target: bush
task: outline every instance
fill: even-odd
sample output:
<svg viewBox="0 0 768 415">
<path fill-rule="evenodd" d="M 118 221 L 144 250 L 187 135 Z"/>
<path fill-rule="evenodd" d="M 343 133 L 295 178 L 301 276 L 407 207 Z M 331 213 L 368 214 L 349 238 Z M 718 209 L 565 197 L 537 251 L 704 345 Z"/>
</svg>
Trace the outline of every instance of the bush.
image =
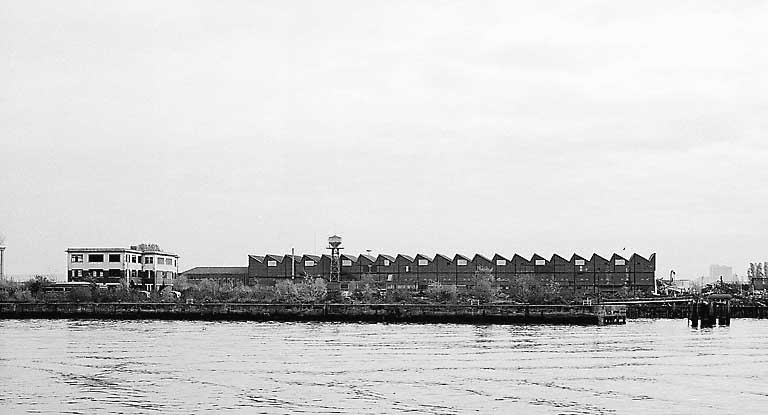
<svg viewBox="0 0 768 415">
<path fill-rule="evenodd" d="M 293 302 L 297 300 L 299 295 L 297 288 L 292 282 L 288 281 L 281 281 L 276 284 L 274 288 L 275 300 L 279 302 Z"/>
<path fill-rule="evenodd" d="M 354 281 L 350 283 L 350 297 L 355 300 L 370 303 L 378 298 L 378 291 L 375 278 L 368 274 L 362 276 L 361 281 Z"/>
<path fill-rule="evenodd" d="M 83 287 L 76 287 L 67 293 L 67 297 L 69 301 L 78 302 L 89 302 L 93 301 L 93 294 L 91 288 Z"/>
<path fill-rule="evenodd" d="M 431 301 L 439 303 L 455 303 L 458 296 L 457 289 L 455 285 L 451 285 L 447 286 L 438 284 L 427 289 L 426 295 Z"/>
<path fill-rule="evenodd" d="M 311 278 L 307 278 L 302 282 L 296 285 L 298 300 L 304 302 L 319 302 L 325 300 L 327 293 L 327 286 L 324 279 L 320 278 L 316 278 L 312 281 Z"/>
<path fill-rule="evenodd" d="M 396 289 L 392 290 L 388 290 L 386 297 L 386 301 L 391 303 L 402 302 L 412 302 L 413 298 L 411 292 L 406 289 Z"/>
<path fill-rule="evenodd" d="M 533 304 L 544 304 L 562 302 L 560 291 L 560 287 L 551 276 L 547 277 L 527 275 L 515 275 L 510 282 L 510 297 L 515 300 Z"/>
<path fill-rule="evenodd" d="M 28 281 L 24 282 L 23 287 L 30 292 L 33 297 L 38 297 L 38 295 L 44 292 L 45 287 L 52 285 L 53 281 L 50 280 L 46 277 L 38 275 Z"/>
</svg>

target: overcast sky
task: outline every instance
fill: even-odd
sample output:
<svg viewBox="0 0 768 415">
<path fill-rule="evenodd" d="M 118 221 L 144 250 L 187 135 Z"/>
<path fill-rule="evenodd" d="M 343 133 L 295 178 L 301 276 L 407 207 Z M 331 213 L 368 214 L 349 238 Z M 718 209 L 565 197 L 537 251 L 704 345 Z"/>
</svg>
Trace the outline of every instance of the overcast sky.
<svg viewBox="0 0 768 415">
<path fill-rule="evenodd" d="M 710 263 L 726 263 L 743 275 L 749 261 L 768 260 L 768 143 L 764 134 L 768 128 L 768 7 L 765 2 L 450 1 L 41 1 L 0 1 L 0 231 L 6 238 L 7 274 L 65 273 L 67 246 L 123 246 L 150 241 L 181 255 L 181 269 L 202 265 L 246 265 L 248 253 L 323 252 L 327 235 L 341 234 L 347 253 L 481 253 L 561 255 L 621 252 L 658 255 L 658 277 L 675 268 L 680 278 L 706 274 Z"/>
</svg>

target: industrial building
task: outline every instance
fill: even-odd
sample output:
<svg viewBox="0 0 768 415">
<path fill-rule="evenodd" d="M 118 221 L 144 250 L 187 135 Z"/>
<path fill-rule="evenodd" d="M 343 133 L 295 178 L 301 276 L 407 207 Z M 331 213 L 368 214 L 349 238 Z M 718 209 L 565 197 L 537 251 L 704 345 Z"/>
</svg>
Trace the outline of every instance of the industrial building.
<svg viewBox="0 0 768 415">
<path fill-rule="evenodd" d="M 70 248 L 66 250 L 68 259 L 68 282 L 93 282 L 99 284 L 112 284 L 119 283 L 129 287 L 143 288 L 149 291 L 162 289 L 166 286 L 172 285 L 178 273 L 178 261 L 179 255 L 161 250 L 157 244 L 141 244 L 127 248 Z"/>
<path fill-rule="evenodd" d="M 320 255 L 296 254 L 279 254 L 249 255 L 247 267 L 198 267 L 181 273 L 190 281 L 208 279 L 216 281 L 258 286 L 273 286 L 279 282 L 308 278 L 322 278 L 329 282 L 329 288 L 347 290 L 350 282 L 359 281 L 365 276 L 374 280 L 379 289 L 421 292 L 435 285 L 454 286 L 460 290 L 472 289 L 481 275 L 489 276 L 501 292 L 511 290 L 516 282 L 522 279 L 531 282 L 555 283 L 562 292 L 590 295 L 611 295 L 623 290 L 649 294 L 655 291 L 656 254 L 652 254 L 647 258 L 637 254 L 626 257 L 614 253 L 608 259 L 594 253 L 588 258 L 575 254 L 567 258 L 556 254 L 548 258 L 535 254 L 529 259 L 519 255 L 506 256 L 498 253 L 490 257 L 479 254 L 468 256 L 457 254 L 451 256 L 440 254 L 432 256 L 417 254 L 413 256 L 404 254 L 391 255 L 381 254 L 374 256 L 369 254 L 353 255 L 341 253 L 341 238 L 335 235 L 328 238 L 330 254 Z"/>
<path fill-rule="evenodd" d="M 339 259 L 339 281 L 342 291 L 349 282 L 359 280 L 365 275 L 371 276 L 381 288 L 422 291 L 436 284 L 453 285 L 460 289 L 471 289 L 479 274 L 490 275 L 502 291 L 508 289 L 513 279 L 519 276 L 527 276 L 556 282 L 561 289 L 583 294 L 613 294 L 624 288 L 649 293 L 654 291 L 655 268 L 656 262 L 654 253 L 648 259 L 636 253 L 626 258 L 615 253 L 608 259 L 594 253 L 589 259 L 575 254 L 567 259 L 556 254 L 548 259 L 536 254 L 529 259 L 516 254 L 509 258 L 496 253 L 491 259 L 477 253 L 472 257 L 457 254 L 451 257 L 439 253 L 433 257 L 421 254 L 413 256 L 401 254 L 394 256 L 381 254 L 377 256 L 340 254 Z M 333 259 L 331 255 L 248 255 L 247 283 L 251 285 L 273 285 L 280 281 L 306 277 L 318 277 L 332 281 L 332 267 Z"/>
<path fill-rule="evenodd" d="M 246 285 L 248 282 L 247 278 L 248 272 L 248 267 L 218 266 L 214 267 L 196 267 L 181 273 L 180 276 L 185 278 L 189 282 L 193 282 L 205 280 L 212 280 L 223 283 L 227 283 L 235 285 Z"/>
</svg>

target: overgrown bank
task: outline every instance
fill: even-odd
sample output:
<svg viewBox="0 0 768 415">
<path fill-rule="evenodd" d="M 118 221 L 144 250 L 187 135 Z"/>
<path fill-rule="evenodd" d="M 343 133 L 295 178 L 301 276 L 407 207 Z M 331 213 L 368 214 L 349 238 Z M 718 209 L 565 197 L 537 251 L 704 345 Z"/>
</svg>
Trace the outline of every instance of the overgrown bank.
<svg viewBox="0 0 768 415">
<path fill-rule="evenodd" d="M 484 304 L 499 302 L 537 304 L 581 304 L 583 298 L 565 295 L 555 284 L 530 278 L 516 280 L 507 292 L 502 293 L 494 283 L 491 276 L 479 275 L 473 287 L 468 290 L 460 290 L 451 285 L 434 285 L 421 292 L 402 289 L 383 290 L 371 276 L 365 276 L 359 281 L 349 282 L 349 289 L 343 294 L 329 290 L 325 280 L 318 278 L 298 278 L 293 281 L 282 281 L 273 286 L 250 286 L 206 280 L 190 282 L 181 277 L 175 281 L 173 286 L 169 286 L 158 292 L 140 291 L 123 286 L 104 288 L 95 283 L 69 289 L 65 292 L 56 292 L 51 289 L 54 283 L 43 277 L 37 277 L 22 283 L 0 281 L 0 301 L 15 302 L 195 302 L 258 303 L 315 303 L 324 302 L 381 304 L 402 303 L 457 304 L 479 303 Z"/>
</svg>

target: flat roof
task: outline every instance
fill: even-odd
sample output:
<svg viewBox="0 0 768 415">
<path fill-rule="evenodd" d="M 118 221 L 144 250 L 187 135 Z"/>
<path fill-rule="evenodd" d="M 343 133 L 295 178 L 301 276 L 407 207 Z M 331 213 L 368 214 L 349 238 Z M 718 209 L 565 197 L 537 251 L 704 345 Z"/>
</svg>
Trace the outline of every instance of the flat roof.
<svg viewBox="0 0 768 415">
<path fill-rule="evenodd" d="M 185 274 L 210 275 L 233 274 L 247 274 L 248 267 L 236 266 L 203 266 L 190 269 L 183 272 L 180 274 L 187 275 Z"/>
<path fill-rule="evenodd" d="M 146 255 L 162 255 L 174 257 L 178 258 L 179 255 L 172 253 L 160 251 L 144 251 L 133 249 L 127 248 L 105 247 L 101 248 L 91 247 L 81 247 L 79 248 L 69 248 L 64 252 L 71 253 L 98 253 L 119 252 L 123 252 L 139 254 Z"/>
</svg>

